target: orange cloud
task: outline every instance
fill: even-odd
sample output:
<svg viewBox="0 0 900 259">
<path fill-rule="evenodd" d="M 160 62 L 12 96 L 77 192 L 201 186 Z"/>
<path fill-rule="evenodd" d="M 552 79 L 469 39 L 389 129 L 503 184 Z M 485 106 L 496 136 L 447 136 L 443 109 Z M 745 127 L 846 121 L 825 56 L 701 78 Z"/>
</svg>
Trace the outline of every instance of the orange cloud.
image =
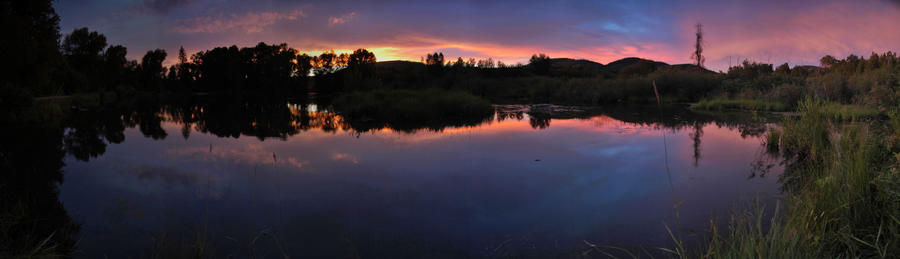
<svg viewBox="0 0 900 259">
<path fill-rule="evenodd" d="M 333 46 L 338 49 L 351 50 L 362 46 L 375 53 L 379 61 L 402 60 L 419 61 L 425 54 L 437 51 L 443 51 L 448 60 L 458 57 L 483 59 L 481 58 L 492 58 L 509 64 L 526 63 L 532 54 L 544 53 L 554 57 L 562 57 L 591 60 L 605 64 L 626 57 L 645 57 L 666 62 L 688 62 L 677 58 L 684 55 L 673 54 L 672 48 L 667 45 L 654 43 L 614 44 L 603 46 L 583 46 L 560 50 L 549 49 L 545 46 L 533 45 L 510 45 L 485 41 L 474 41 L 466 39 L 451 39 L 435 36 L 416 34 L 404 34 L 389 40 L 377 43 L 348 45 L 347 43 L 341 43 L 318 40 L 313 42 L 296 43 L 290 44 L 300 46 L 306 45 L 325 46 Z M 300 50 L 307 53 L 314 54 L 321 53 L 322 50 Z"/>
</svg>

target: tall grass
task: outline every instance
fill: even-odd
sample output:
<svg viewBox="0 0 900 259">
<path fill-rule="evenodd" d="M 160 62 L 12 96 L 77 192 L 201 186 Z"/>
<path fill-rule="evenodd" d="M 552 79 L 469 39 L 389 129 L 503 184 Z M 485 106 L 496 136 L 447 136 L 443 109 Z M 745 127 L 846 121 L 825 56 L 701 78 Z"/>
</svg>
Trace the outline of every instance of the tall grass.
<svg viewBox="0 0 900 259">
<path fill-rule="evenodd" d="M 713 228 L 709 242 L 697 250 L 678 253 L 679 257 L 698 258 L 846 258 L 867 257 L 882 258 L 893 257 L 900 252 L 900 175 L 897 168 L 897 155 L 888 149 L 886 132 L 874 129 L 879 126 L 874 122 L 843 121 L 841 117 L 834 117 L 829 104 L 810 100 L 799 103 L 799 116 L 786 118 L 782 132 L 778 132 L 778 143 L 787 164 L 783 178 L 787 208 L 784 213 L 767 214 L 760 206 L 754 211 L 736 215 L 731 218 L 729 230 L 725 233 Z"/>
<path fill-rule="evenodd" d="M 830 102 L 821 104 L 820 108 L 829 118 L 835 120 L 844 120 L 848 121 L 866 119 L 872 119 L 880 117 L 883 113 L 878 109 L 873 107 L 853 104 L 842 104 Z"/>
</svg>

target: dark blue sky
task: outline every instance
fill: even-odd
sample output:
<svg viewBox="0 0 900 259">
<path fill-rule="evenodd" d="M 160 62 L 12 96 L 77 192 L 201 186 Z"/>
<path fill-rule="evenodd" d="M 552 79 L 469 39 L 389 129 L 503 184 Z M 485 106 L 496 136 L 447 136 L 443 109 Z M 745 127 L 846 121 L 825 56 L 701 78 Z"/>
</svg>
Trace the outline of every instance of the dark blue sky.
<svg viewBox="0 0 900 259">
<path fill-rule="evenodd" d="M 62 19 L 61 26 L 64 33 L 85 26 L 105 34 L 111 44 L 126 45 L 130 58 L 138 58 L 149 49 L 162 48 L 174 54 L 181 45 L 191 52 L 229 45 L 248 46 L 261 41 L 272 43 L 284 42 L 295 48 L 312 53 L 330 49 L 340 50 L 368 48 L 374 51 L 380 60 L 417 60 L 426 53 L 440 50 L 450 57 L 479 58 L 490 57 L 510 63 L 525 62 L 531 54 L 541 52 L 557 57 L 583 58 L 605 63 L 624 57 L 637 56 L 673 63 L 689 63 L 694 37 L 694 24 L 701 22 L 705 30 L 707 65 L 716 71 L 744 59 L 771 63 L 814 64 L 825 53 L 843 57 L 849 54 L 867 55 L 872 52 L 897 51 L 900 47 L 900 4 L 896 1 L 879 0 L 839 1 L 601 1 L 409 1 L 400 0 L 368 1 L 331 0 L 323 1 L 261 0 L 257 1 L 215 0 L 60 0 L 54 4 Z"/>
</svg>

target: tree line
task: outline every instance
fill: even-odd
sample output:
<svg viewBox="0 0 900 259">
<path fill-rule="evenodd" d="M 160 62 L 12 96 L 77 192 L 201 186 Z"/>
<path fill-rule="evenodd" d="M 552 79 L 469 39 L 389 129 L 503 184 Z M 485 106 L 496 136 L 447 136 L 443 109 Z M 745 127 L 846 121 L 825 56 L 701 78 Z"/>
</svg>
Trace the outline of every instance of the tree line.
<svg viewBox="0 0 900 259">
<path fill-rule="evenodd" d="M 184 48 L 179 49 L 176 64 L 169 66 L 164 66 L 168 53 L 162 49 L 148 50 L 140 60 L 129 60 L 126 46 L 109 44 L 103 34 L 84 28 L 78 28 L 65 35 L 59 33 L 59 17 L 53 8 L 51 0 L 18 1 L 0 0 L 0 27 L 7 29 L 7 37 L 0 38 L 0 52 L 7 60 L 0 65 L 0 99 L 6 105 L 31 96 L 54 95 L 64 95 L 82 92 L 166 90 L 212 91 L 223 90 L 254 90 L 274 88 L 306 88 L 308 76 L 313 75 L 326 75 L 341 70 L 351 72 L 361 78 L 374 76 L 376 56 L 366 49 L 358 49 L 350 53 L 337 53 L 328 51 L 316 56 L 303 53 L 282 43 L 274 45 L 263 43 L 250 47 L 220 47 L 191 54 L 185 52 Z"/>
<path fill-rule="evenodd" d="M 311 75 L 324 75 L 343 69 L 355 72 L 365 77 L 374 75 L 375 54 L 365 49 L 358 49 L 351 53 L 343 53 L 337 54 L 333 51 L 327 51 L 317 56 L 311 56 L 290 47 L 285 43 L 272 45 L 261 42 L 255 46 L 239 48 L 233 45 L 229 47 L 218 47 L 188 55 L 182 46 L 179 50 L 176 63 L 167 67 L 163 65 L 167 55 L 166 50 L 158 49 L 150 50 L 138 61 L 126 59 L 127 49 L 120 45 L 107 46 L 105 37 L 101 34 L 80 28 L 65 36 L 61 49 L 67 65 L 64 89 L 65 93 L 100 90 L 105 91 L 114 90 L 118 87 L 134 87 L 138 90 L 171 90 L 186 89 L 196 91 L 237 90 L 255 90 L 292 87 L 304 87 L 306 78 Z"/>
</svg>

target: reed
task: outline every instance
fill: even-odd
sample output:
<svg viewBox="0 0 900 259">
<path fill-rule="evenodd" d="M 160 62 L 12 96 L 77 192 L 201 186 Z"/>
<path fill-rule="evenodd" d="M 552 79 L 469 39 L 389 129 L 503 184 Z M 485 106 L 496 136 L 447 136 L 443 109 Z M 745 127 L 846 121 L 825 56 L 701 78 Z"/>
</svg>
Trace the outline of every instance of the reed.
<svg viewBox="0 0 900 259">
<path fill-rule="evenodd" d="M 784 184 L 786 209 L 783 213 L 777 209 L 769 214 L 759 205 L 753 210 L 737 213 L 730 219 L 728 231 L 719 231 L 713 223 L 708 242 L 690 251 L 676 250 L 678 257 L 688 258 L 887 258 L 900 253 L 900 219 L 900 176 L 896 154 L 888 148 L 891 131 L 873 130 L 879 125 L 871 120 L 857 121 L 855 116 L 835 116 L 833 104 L 807 100 L 799 104 L 798 115 L 785 118 L 783 131 L 772 131 L 767 137 L 767 145 L 778 145 L 786 161 L 786 168 L 782 180 Z"/>
</svg>

